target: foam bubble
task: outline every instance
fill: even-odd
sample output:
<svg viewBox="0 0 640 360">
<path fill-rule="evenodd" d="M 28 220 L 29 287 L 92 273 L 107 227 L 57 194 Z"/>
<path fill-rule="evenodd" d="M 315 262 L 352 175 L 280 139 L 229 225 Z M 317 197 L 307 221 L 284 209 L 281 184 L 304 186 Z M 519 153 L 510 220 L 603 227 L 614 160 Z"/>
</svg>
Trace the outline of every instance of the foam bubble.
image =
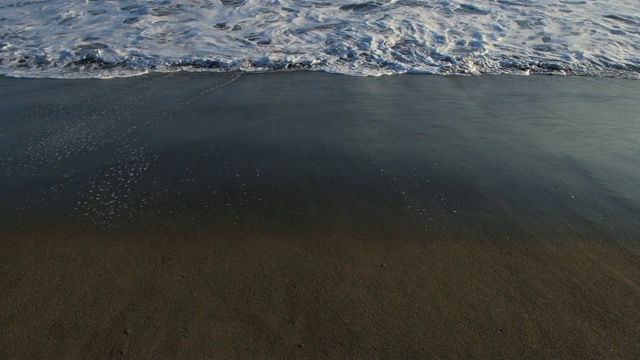
<svg viewBox="0 0 640 360">
<path fill-rule="evenodd" d="M 411 72 L 442 74 L 518 73 L 538 72 L 560 74 L 595 75 L 640 78 L 640 5 L 635 1 L 613 0 L 602 2 L 560 0 L 484 0 L 472 2 L 457 0 L 425 1 L 418 0 L 332 1 L 284 0 L 138 0 L 69 2 L 56 0 L 34 1 L 13 1 L 0 6 L 0 72 L 17 77 L 95 78 L 132 76 L 154 71 L 204 70 L 209 71 L 251 71 L 316 70 L 352 75 L 370 76 Z"/>
</svg>

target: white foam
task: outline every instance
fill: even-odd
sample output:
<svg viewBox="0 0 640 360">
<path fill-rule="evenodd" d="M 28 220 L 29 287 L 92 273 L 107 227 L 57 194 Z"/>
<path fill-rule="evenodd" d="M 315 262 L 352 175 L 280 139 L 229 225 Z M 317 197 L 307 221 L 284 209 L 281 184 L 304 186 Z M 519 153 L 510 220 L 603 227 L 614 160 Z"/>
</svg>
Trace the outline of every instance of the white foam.
<svg viewBox="0 0 640 360">
<path fill-rule="evenodd" d="M 415 72 L 442 74 L 516 73 L 547 72 L 562 74 L 600 75 L 638 78 L 640 71 L 640 6 L 637 1 L 615 0 L 604 1 L 576 0 L 489 0 L 468 1 L 452 0 L 431 1 L 411 0 L 346 1 L 342 0 L 121 0 L 113 1 L 11 0 L 0 6 L 0 72 L 12 76 L 39 77 L 110 77 L 130 76 L 153 71 L 172 71 L 200 69 L 216 71 L 268 71 L 292 69 L 307 69 L 354 75 L 376 75 Z"/>
</svg>

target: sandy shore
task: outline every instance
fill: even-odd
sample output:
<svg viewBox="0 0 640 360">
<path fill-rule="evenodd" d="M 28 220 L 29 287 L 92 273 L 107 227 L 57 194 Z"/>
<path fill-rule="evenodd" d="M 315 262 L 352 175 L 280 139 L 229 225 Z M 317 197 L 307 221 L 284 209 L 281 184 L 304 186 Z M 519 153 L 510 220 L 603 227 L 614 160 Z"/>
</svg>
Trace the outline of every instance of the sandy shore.
<svg viewBox="0 0 640 360">
<path fill-rule="evenodd" d="M 271 75 L 181 74 L 98 81 L 0 79 L 0 300 L 0 358 L 633 358 L 640 353 L 640 180 L 637 111 L 640 82 L 615 80 L 542 77 L 446 77 L 412 76 L 353 78 L 320 74 L 296 73 Z"/>
<path fill-rule="evenodd" d="M 103 236 L 39 229 L 31 233 L 5 238 L 2 243 L 2 277 L 0 302 L 3 358 L 95 358 L 120 357 L 143 358 L 302 358 L 461 358 L 480 357 L 503 358 L 633 358 L 640 348 L 636 334 L 640 331 L 640 251 L 636 248 L 604 245 L 578 239 L 559 239 L 554 243 L 533 242 L 511 243 L 478 239 L 442 239 L 430 243 L 417 239 L 360 237 L 356 234 L 335 233 L 309 234 L 292 239 L 235 233 L 215 233 L 175 235 Z"/>
</svg>

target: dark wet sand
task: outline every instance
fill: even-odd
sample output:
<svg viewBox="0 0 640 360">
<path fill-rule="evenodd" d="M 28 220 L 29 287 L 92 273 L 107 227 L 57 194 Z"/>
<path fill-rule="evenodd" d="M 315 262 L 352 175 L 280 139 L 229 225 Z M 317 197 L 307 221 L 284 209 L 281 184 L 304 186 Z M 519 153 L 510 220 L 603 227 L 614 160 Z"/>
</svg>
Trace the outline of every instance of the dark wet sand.
<svg viewBox="0 0 640 360">
<path fill-rule="evenodd" d="M 359 78 L 307 73 L 261 75 L 174 74 L 102 81 L 0 80 L 0 358 L 633 358 L 640 354 L 640 242 L 640 124 L 637 119 L 640 82 L 586 78 L 528 77 L 453 77 L 407 76 Z"/>
</svg>

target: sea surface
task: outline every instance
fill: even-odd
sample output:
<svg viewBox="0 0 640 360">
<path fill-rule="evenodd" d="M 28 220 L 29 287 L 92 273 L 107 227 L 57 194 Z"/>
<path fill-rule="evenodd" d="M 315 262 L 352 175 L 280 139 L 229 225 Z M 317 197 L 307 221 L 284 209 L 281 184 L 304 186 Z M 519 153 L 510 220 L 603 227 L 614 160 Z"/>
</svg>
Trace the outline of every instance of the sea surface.
<svg viewBox="0 0 640 360">
<path fill-rule="evenodd" d="M 456 74 L 518 74 L 543 73 L 631 78 L 640 79 L 640 2 L 633 0 L 387 0 L 370 1 L 338 0 L 142 0 L 80 1 L 46 0 L 7 0 L 0 3 L 0 73 L 15 77 L 54 78 L 96 78 L 123 77 L 153 72 L 198 71 L 243 72 L 265 72 L 295 70 L 311 70 L 350 75 L 367 76 L 407 73 Z"/>
</svg>

